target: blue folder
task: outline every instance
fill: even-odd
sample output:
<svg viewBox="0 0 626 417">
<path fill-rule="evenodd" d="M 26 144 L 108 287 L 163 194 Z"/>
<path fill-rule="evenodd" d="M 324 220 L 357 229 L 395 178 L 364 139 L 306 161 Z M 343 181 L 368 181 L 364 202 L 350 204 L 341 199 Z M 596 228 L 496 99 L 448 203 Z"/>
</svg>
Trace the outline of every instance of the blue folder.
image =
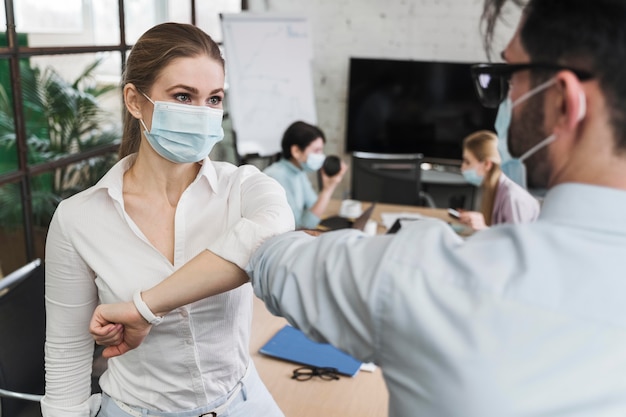
<svg viewBox="0 0 626 417">
<path fill-rule="evenodd" d="M 351 356 L 329 344 L 315 342 L 306 337 L 301 331 L 289 325 L 285 325 L 282 329 L 275 334 L 265 345 L 260 348 L 259 352 L 266 355 L 300 364 L 318 367 L 332 367 L 337 369 L 339 373 L 350 376 L 357 375 L 362 363 Z"/>
</svg>

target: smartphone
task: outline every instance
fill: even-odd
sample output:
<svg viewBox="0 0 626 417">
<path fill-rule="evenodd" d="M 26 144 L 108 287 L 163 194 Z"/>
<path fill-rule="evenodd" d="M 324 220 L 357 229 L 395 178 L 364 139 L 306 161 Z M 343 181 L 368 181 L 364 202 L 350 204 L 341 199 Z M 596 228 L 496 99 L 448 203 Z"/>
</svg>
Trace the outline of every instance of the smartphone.
<svg viewBox="0 0 626 417">
<path fill-rule="evenodd" d="M 459 219 L 460 217 L 460 212 L 452 208 L 448 208 L 448 214 L 452 217 L 456 219 Z"/>
</svg>

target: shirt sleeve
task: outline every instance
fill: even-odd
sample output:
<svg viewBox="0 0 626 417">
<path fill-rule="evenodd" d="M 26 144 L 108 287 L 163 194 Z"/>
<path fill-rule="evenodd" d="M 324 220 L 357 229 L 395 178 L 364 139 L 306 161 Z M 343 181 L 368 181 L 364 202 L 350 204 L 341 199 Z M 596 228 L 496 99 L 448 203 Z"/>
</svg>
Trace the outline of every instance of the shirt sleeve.
<svg viewBox="0 0 626 417">
<path fill-rule="evenodd" d="M 287 201 L 293 213 L 296 228 L 314 228 L 320 223 L 320 218 L 311 212 L 310 209 L 317 201 L 318 196 L 313 187 L 306 174 L 302 172 L 295 173 L 287 168 L 285 164 L 279 161 L 267 168 L 264 172 L 268 175 L 276 180 L 285 190 Z"/>
<path fill-rule="evenodd" d="M 323 234 L 317 238 L 302 232 L 293 232 L 270 239 L 254 254 L 246 270 L 251 278 L 256 296 L 262 299 L 271 313 L 285 317 L 289 323 L 300 329 L 311 338 L 323 342 L 328 342 L 363 361 L 375 361 L 379 331 L 375 311 L 380 308 L 380 295 L 378 291 L 377 267 L 386 256 L 391 236 L 369 237 L 357 230 L 343 230 Z"/>
<path fill-rule="evenodd" d="M 240 182 L 233 185 L 229 197 L 230 215 L 235 217 L 227 231 L 216 239 L 207 249 L 242 268 L 246 266 L 253 251 L 257 249 L 262 242 L 268 238 L 294 229 L 294 216 L 287 202 L 284 189 L 273 179 L 266 175 L 261 173 L 254 166 L 242 167 L 238 177 Z"/>
<path fill-rule="evenodd" d="M 46 378 L 46 391 L 41 405 L 43 417 L 80 417 L 95 416 L 100 406 L 100 394 L 91 396 L 91 378 L 94 346 L 94 342 L 89 332 L 89 322 L 98 301 L 97 292 L 93 274 L 78 254 L 63 226 L 63 203 L 61 203 L 52 219 L 47 236 L 45 269 L 46 331 L 45 354 Z"/>
<path fill-rule="evenodd" d="M 315 204 L 317 197 L 309 183 L 307 188 L 301 181 L 295 179 L 288 183 L 282 182 L 281 183 L 286 193 L 287 202 L 291 209 L 294 217 L 296 228 L 314 228 L 320 223 L 320 218 L 311 212 L 310 208 Z M 308 190 L 312 191 L 314 200 L 310 202 L 311 194 L 306 191 Z M 295 190 L 299 190 L 296 194 Z M 296 196 L 297 193 L 299 197 Z"/>
<path fill-rule="evenodd" d="M 514 184 L 508 184 L 501 192 L 499 210 L 496 217 L 500 219 L 499 223 L 524 223 L 531 222 L 537 219 L 540 210 L 538 201 L 524 189 Z"/>
</svg>

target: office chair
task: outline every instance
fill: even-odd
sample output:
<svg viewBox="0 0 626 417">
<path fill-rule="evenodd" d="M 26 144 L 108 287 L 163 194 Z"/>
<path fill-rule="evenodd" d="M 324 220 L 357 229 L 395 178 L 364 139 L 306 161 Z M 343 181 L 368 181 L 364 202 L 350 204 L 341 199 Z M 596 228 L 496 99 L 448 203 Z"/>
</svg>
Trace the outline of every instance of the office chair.
<svg viewBox="0 0 626 417">
<path fill-rule="evenodd" d="M 383 154 L 355 152 L 352 155 L 352 177 L 351 190 L 353 199 L 364 201 L 376 201 L 382 203 L 435 207 L 434 201 L 430 195 L 421 189 L 421 164 L 423 160 L 423 154 Z"/>
<path fill-rule="evenodd" d="M 2 338 L 0 345 L 0 417 L 41 417 L 40 402 L 43 396 L 45 385 L 44 350 L 45 336 L 44 266 L 40 259 L 36 259 L 0 280 L 0 334 Z M 97 346 L 94 353 L 94 362 L 91 385 L 92 393 L 101 392 L 98 380 L 100 376 L 106 369 L 106 361 L 100 356 L 104 347 Z"/>
<path fill-rule="evenodd" d="M 2 338 L 0 345 L 0 417 L 41 417 L 40 402 L 44 392 L 44 351 L 45 329 L 44 280 L 44 269 L 40 259 L 36 259 L 0 280 L 0 334 Z"/>
</svg>

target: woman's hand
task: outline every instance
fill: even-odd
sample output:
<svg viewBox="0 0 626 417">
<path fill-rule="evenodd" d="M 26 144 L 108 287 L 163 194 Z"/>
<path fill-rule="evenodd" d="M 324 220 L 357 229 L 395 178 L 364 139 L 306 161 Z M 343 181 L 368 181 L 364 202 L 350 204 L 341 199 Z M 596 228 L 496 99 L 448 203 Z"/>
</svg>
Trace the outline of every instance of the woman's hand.
<svg viewBox="0 0 626 417">
<path fill-rule="evenodd" d="M 469 211 L 459 210 L 460 214 L 459 221 L 464 224 L 468 226 L 474 230 L 479 230 L 487 228 L 483 214 L 479 212 L 473 211 Z"/>
<path fill-rule="evenodd" d="M 334 190 L 343 178 L 348 169 L 348 165 L 342 159 L 340 162 L 340 169 L 338 173 L 331 177 L 326 174 L 323 169 L 320 171 L 322 179 L 322 189 L 329 189 Z"/>
<path fill-rule="evenodd" d="M 127 303 L 105 304 L 99 305 L 94 312 L 90 324 L 89 330 L 97 344 L 107 346 L 102 353 L 103 357 L 108 358 L 121 355 L 139 346 L 148 334 L 152 326 L 141 316 L 132 302 Z"/>
</svg>

